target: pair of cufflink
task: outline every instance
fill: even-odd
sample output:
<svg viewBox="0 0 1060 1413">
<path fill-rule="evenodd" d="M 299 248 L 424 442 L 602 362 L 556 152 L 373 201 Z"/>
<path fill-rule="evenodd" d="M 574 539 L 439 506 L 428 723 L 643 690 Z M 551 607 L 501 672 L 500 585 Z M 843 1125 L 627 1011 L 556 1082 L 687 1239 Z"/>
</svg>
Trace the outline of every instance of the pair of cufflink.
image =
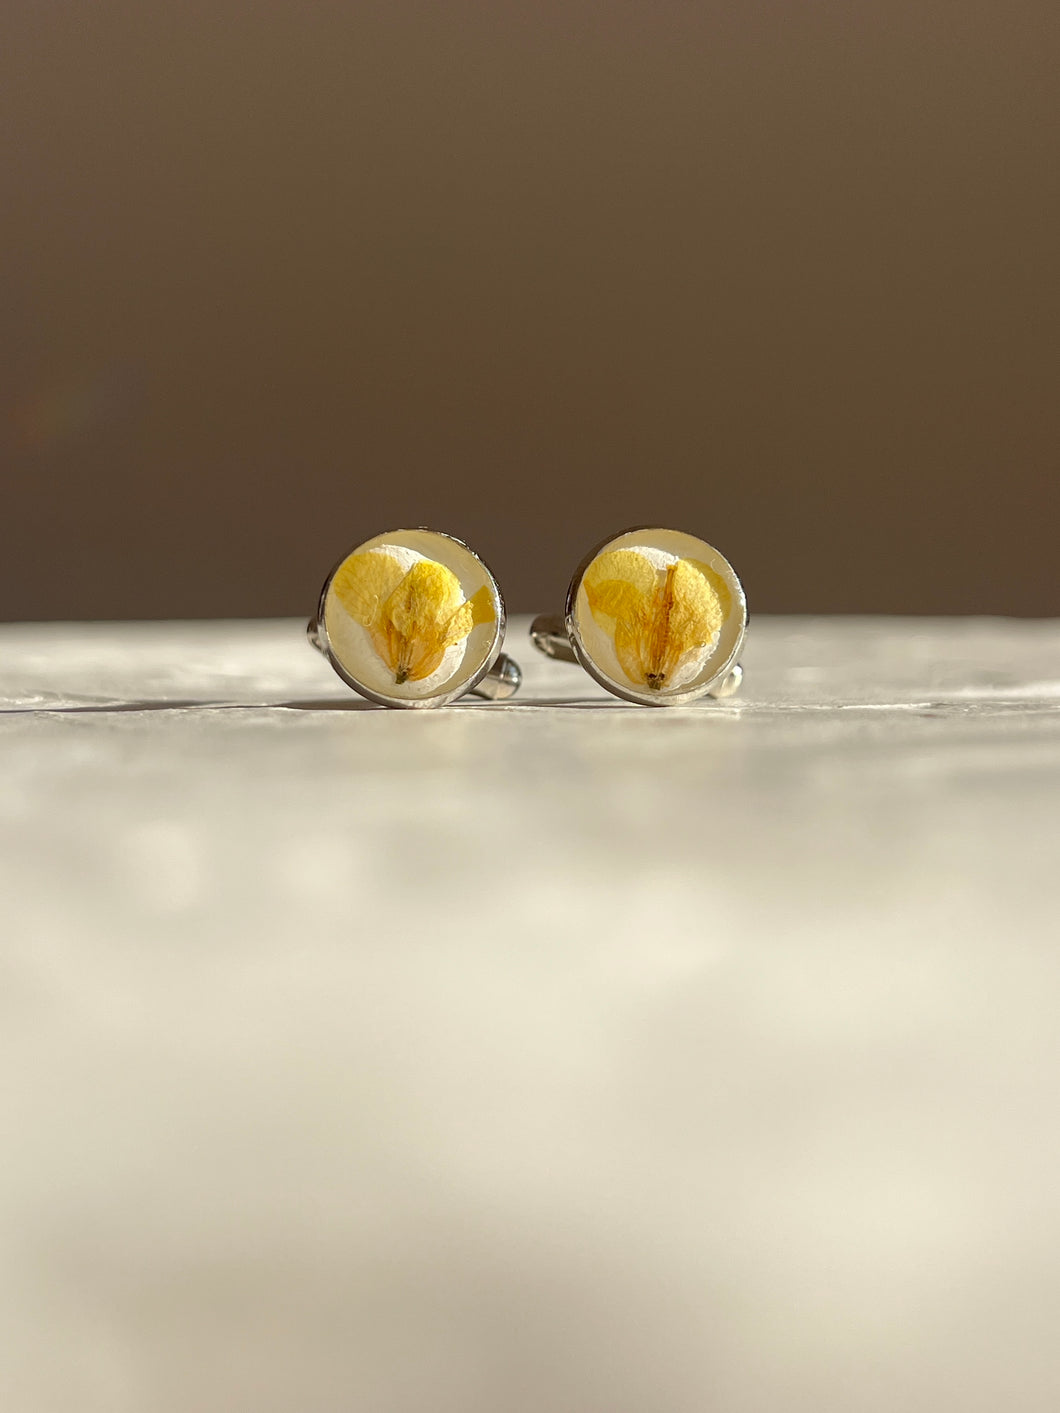
<svg viewBox="0 0 1060 1413">
<path fill-rule="evenodd" d="M 507 616 L 498 583 L 481 558 L 456 537 L 422 528 L 378 534 L 343 557 L 325 580 L 307 636 L 347 684 L 374 703 L 399 708 L 443 707 L 469 692 L 493 700 L 505 700 L 517 693 L 523 676 L 517 663 L 501 651 Z M 605 540 L 586 556 L 570 580 L 564 616 L 538 616 L 530 626 L 531 643 L 548 657 L 579 664 L 603 687 L 624 700 L 652 706 L 682 705 L 703 696 L 724 697 L 737 691 L 743 676 L 737 659 L 746 633 L 747 605 L 741 583 L 725 558 L 705 541 L 681 532 L 651 527 L 630 530 Z"/>
</svg>

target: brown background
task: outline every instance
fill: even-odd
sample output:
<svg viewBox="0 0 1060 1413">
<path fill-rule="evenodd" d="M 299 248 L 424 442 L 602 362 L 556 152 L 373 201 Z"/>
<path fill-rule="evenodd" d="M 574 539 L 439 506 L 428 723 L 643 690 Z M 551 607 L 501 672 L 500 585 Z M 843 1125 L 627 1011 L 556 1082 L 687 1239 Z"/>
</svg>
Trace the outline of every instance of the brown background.
<svg viewBox="0 0 1060 1413">
<path fill-rule="evenodd" d="M 705 535 L 734 560 L 756 610 L 1060 612 L 1057 577 L 1060 182 L 1060 5 L 1019 0 L 767 0 L 695 5 L 672 0 L 314 3 L 310 0 L 139 0 L 126 4 L 5 0 L 0 13 L 3 514 L 0 518 L 0 617 L 306 613 L 335 555 L 381 528 L 422 522 L 463 535 L 493 564 L 515 610 L 558 606 L 570 569 L 591 542 L 630 523 L 664 522 Z"/>
</svg>

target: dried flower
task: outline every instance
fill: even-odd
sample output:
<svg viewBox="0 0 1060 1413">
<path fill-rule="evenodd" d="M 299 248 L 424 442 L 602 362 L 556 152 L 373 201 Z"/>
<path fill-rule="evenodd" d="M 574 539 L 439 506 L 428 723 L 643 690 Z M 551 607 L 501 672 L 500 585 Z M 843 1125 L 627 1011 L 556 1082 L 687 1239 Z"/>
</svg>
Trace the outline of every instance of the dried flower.
<svg viewBox="0 0 1060 1413">
<path fill-rule="evenodd" d="M 731 609 L 731 596 L 723 580 L 705 564 L 689 559 L 678 559 L 660 571 L 646 556 L 636 550 L 622 549 L 602 554 L 590 565 L 582 581 L 594 620 L 612 637 L 619 664 L 631 681 L 656 692 L 665 689 L 691 653 L 712 643 Z"/>
<path fill-rule="evenodd" d="M 406 570 L 397 558 L 379 549 L 351 555 L 338 569 L 331 584 L 338 598 L 351 617 L 367 630 L 376 653 L 393 673 L 396 685 L 424 680 L 438 668 L 448 648 L 466 638 L 476 624 L 492 621 L 495 612 L 489 590 L 485 585 L 468 600 L 464 600 L 459 579 L 449 568 L 433 560 L 419 559 Z"/>
</svg>

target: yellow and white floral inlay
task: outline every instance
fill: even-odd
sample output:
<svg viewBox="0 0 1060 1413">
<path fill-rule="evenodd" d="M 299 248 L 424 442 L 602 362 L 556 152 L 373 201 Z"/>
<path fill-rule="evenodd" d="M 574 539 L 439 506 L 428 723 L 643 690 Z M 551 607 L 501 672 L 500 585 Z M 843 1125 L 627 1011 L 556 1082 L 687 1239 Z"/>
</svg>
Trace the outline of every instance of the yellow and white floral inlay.
<svg viewBox="0 0 1060 1413">
<path fill-rule="evenodd" d="M 646 553 L 626 548 L 601 555 L 593 563 L 582 580 L 593 617 L 612 636 L 617 660 L 630 681 L 654 692 L 672 687 L 691 655 L 714 644 L 732 601 L 724 582 L 707 565 L 686 559 L 674 559 L 661 569 Z"/>
<path fill-rule="evenodd" d="M 673 530 L 630 531 L 604 546 L 583 573 L 575 599 L 575 622 L 582 649 L 602 676 L 644 700 L 660 700 L 706 687 L 742 636 L 746 613 L 740 584 L 727 562 L 705 542 Z"/>
<path fill-rule="evenodd" d="M 483 566 L 464 546 L 432 531 L 403 532 L 402 543 L 384 538 L 366 544 L 346 558 L 333 575 L 327 597 L 325 620 L 331 649 L 351 677 L 376 692 L 393 697 L 426 697 L 448 691 L 473 675 L 490 649 L 498 629 L 498 603 L 495 589 Z"/>
<path fill-rule="evenodd" d="M 376 653 L 394 675 L 394 685 L 422 681 L 436 671 L 448 650 L 468 637 L 476 622 L 492 621 L 494 614 L 489 590 L 483 585 L 469 601 L 463 598 L 458 577 L 443 564 L 427 559 L 418 559 L 406 570 L 398 558 L 380 549 L 350 556 L 335 575 L 332 588 L 348 613 L 368 631 Z"/>
</svg>

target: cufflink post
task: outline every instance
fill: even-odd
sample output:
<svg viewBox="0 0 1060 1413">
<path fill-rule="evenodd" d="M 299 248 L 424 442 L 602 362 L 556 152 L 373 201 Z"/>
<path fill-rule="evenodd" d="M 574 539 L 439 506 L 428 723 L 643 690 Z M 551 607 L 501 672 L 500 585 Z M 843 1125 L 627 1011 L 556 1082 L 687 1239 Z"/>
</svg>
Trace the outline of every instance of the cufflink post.
<svg viewBox="0 0 1060 1413">
<path fill-rule="evenodd" d="M 487 672 L 472 690 L 471 694 L 493 701 L 503 701 L 512 697 L 518 691 L 522 681 L 522 673 L 517 663 L 503 651 Z"/>
<path fill-rule="evenodd" d="M 533 645 L 546 656 L 556 660 L 577 664 L 578 660 L 570 640 L 564 619 L 559 615 L 539 615 L 532 622 L 529 632 Z"/>
</svg>

